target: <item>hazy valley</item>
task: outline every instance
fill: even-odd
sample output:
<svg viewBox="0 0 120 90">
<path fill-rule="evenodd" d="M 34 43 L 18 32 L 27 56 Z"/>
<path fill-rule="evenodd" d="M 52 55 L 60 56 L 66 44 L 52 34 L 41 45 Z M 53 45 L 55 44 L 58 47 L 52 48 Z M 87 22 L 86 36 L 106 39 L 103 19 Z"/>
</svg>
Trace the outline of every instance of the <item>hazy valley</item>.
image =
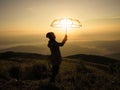
<svg viewBox="0 0 120 90">
<path fill-rule="evenodd" d="M 113 58 L 119 59 L 120 55 L 120 41 L 118 40 L 114 40 L 116 41 L 68 41 L 64 47 L 61 47 L 62 56 L 64 57 L 65 56 L 77 54 L 89 54 L 98 55 L 107 56 Z M 47 40 L 46 43 L 41 44 L 37 43 L 39 44 L 29 44 L 25 45 L 23 44 L 10 46 L 6 47 L 8 48 L 0 49 L 0 52 L 12 51 L 19 52 L 23 52 L 36 53 L 48 55 L 50 54 L 49 48 L 47 46 Z"/>
</svg>

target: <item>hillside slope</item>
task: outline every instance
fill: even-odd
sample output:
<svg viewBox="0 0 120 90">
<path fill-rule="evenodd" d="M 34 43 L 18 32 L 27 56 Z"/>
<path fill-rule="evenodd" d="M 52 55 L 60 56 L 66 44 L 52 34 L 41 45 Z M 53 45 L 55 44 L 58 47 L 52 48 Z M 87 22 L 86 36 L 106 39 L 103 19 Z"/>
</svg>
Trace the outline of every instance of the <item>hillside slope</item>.
<svg viewBox="0 0 120 90">
<path fill-rule="evenodd" d="M 56 83 L 53 84 L 49 83 L 50 76 L 51 74 L 51 70 L 49 64 L 49 59 L 47 55 L 37 54 L 33 53 L 29 53 L 11 52 L 0 53 L 0 90 L 12 90 L 10 89 L 19 90 L 64 90 L 98 90 L 96 89 L 103 90 L 119 90 L 120 88 L 120 81 L 119 74 L 120 76 L 120 71 L 115 71 L 116 69 L 116 68 L 112 68 L 114 66 L 110 66 L 106 63 L 103 63 L 106 59 L 108 63 L 112 62 L 111 63 L 115 62 L 115 65 L 117 60 L 115 60 L 101 57 L 99 60 L 103 60 L 102 59 L 104 60 L 101 62 L 97 61 L 98 62 L 95 61 L 96 59 L 94 55 L 93 56 L 82 54 L 81 56 L 81 54 L 70 56 L 66 58 L 63 58 L 62 65 L 61 63 L 60 71 L 56 78 Z M 6 58 L 5 57 L 6 55 L 10 56 Z M 120 68 L 118 67 L 117 66 L 117 70 Z M 22 60 L 22 62 L 18 62 L 21 60 Z M 90 60 L 91 60 L 91 62 L 87 62 Z M 84 57 L 85 58 L 80 58 L 80 57 Z M 109 62 L 108 61 L 110 60 L 112 60 Z M 114 69 L 114 72 L 112 70 Z"/>
<path fill-rule="evenodd" d="M 106 55 L 105 56 L 116 59 L 120 60 L 120 53 L 115 53 Z"/>
<path fill-rule="evenodd" d="M 120 61 L 115 59 L 103 56 L 93 55 L 81 54 L 77 54 L 75 55 L 67 56 L 66 58 L 78 59 L 79 61 L 79 59 L 85 61 L 93 63 L 103 64 L 108 65 L 114 63 L 120 63 Z"/>
</svg>

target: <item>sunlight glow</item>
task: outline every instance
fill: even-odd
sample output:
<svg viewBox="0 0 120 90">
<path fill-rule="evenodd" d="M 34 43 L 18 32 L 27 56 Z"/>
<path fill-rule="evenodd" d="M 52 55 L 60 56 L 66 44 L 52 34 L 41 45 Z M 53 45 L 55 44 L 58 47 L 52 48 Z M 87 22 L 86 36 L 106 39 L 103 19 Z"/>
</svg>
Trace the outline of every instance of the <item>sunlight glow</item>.
<svg viewBox="0 0 120 90">
<path fill-rule="evenodd" d="M 78 28 L 82 26 L 79 20 L 70 18 L 64 18 L 60 19 L 55 19 L 51 24 L 52 27 L 62 28 L 67 31 L 66 32 L 66 34 L 69 27 L 69 29 L 74 28 Z"/>
<path fill-rule="evenodd" d="M 79 20 L 70 18 L 63 18 L 61 19 L 55 19 L 51 24 L 52 27 L 59 27 L 57 28 L 66 27 L 64 28 L 68 27 L 73 28 L 77 28 L 81 27 L 81 24 Z"/>
</svg>

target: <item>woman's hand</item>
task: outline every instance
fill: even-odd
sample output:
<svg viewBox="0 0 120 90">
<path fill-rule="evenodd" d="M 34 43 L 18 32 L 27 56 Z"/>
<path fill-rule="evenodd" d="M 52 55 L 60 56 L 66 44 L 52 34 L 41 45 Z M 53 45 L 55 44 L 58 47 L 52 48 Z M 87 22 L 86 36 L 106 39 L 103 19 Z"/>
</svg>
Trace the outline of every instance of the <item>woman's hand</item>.
<svg viewBox="0 0 120 90">
<path fill-rule="evenodd" d="M 66 34 L 63 40 L 64 44 L 67 40 L 67 34 Z"/>
</svg>

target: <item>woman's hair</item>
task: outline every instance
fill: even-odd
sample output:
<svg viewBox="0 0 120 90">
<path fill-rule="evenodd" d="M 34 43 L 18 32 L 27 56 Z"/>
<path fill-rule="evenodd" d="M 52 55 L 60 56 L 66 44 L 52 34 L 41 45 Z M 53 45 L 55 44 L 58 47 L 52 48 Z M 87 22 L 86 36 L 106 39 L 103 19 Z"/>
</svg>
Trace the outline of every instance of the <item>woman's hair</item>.
<svg viewBox="0 0 120 90">
<path fill-rule="evenodd" d="M 46 34 L 46 38 L 53 39 L 55 39 L 55 36 L 53 32 L 49 32 Z"/>
</svg>

